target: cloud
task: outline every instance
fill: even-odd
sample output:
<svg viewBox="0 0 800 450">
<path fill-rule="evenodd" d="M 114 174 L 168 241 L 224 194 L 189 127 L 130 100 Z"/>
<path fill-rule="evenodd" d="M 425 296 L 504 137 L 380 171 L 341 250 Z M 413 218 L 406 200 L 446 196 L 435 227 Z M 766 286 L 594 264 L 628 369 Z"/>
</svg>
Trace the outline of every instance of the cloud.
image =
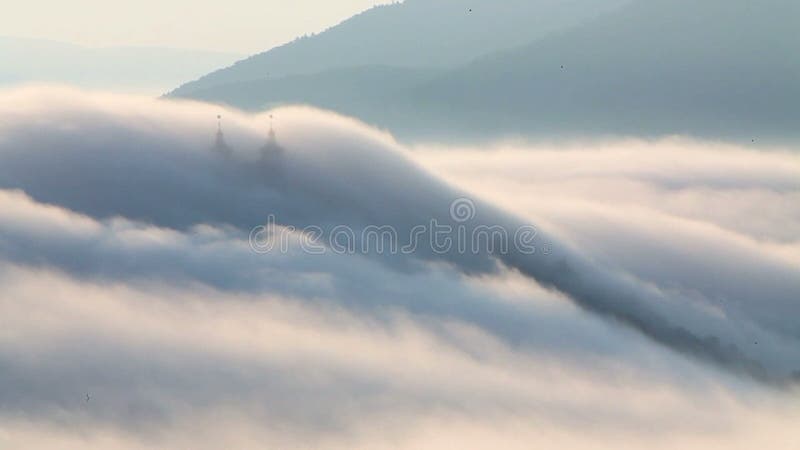
<svg viewBox="0 0 800 450">
<path fill-rule="evenodd" d="M 437 149 L 419 149 L 413 153 L 418 160 L 442 176 L 530 220 L 547 223 L 563 237 L 605 264 L 616 265 L 639 279 L 682 294 L 720 311 L 744 329 L 751 318 L 782 334 L 797 336 L 798 328 L 785 317 L 795 309 L 798 286 L 800 205 L 797 201 L 800 190 L 800 161 L 791 149 L 750 150 L 728 144 L 673 138 L 652 142 L 636 140 L 608 143 L 526 146 L 508 144 L 492 149 L 450 149 L 446 157 Z"/>
<path fill-rule="evenodd" d="M 800 290 L 796 254 L 798 221 L 792 201 L 798 194 L 798 158 L 783 149 L 753 150 L 685 140 L 598 142 L 585 150 L 529 146 L 489 150 L 400 147 L 390 136 L 345 118 L 305 108 L 287 108 L 253 116 L 198 103 L 174 102 L 32 87 L 0 95 L 0 243 L 1 314 L 7 322 L 0 334 L 0 418 L 0 443 L 31 447 L 64 439 L 86 447 L 241 446 L 268 442 L 281 447 L 423 447 L 441 444 L 430 430 L 448 429 L 442 440 L 474 435 L 475 441 L 492 442 L 525 423 L 541 423 L 549 438 L 580 448 L 591 444 L 570 431 L 584 428 L 620 444 L 645 442 L 654 423 L 693 445 L 736 426 L 741 442 L 758 442 L 785 429 L 781 420 L 766 426 L 742 404 L 753 401 L 764 417 L 795 417 L 780 397 L 795 395 L 734 376 L 741 373 L 783 387 L 800 367 L 796 318 Z M 259 254 L 250 247 L 248 234 L 271 214 L 284 226 L 363 229 L 372 225 L 392 225 L 401 239 L 431 220 L 470 231 L 484 224 L 512 230 L 536 223 L 538 253 L 435 251 L 426 238 L 413 253 L 308 254 L 302 232 L 289 233 L 287 251 Z M 221 113 L 231 158 L 212 151 L 217 115 Z M 261 157 L 272 114 L 283 154 Z M 462 223 L 451 216 L 451 204 L 461 197 L 472 201 L 474 217 Z M 725 412 L 705 416 L 694 407 L 697 397 Z M 759 207 L 771 219 L 755 220 L 745 206 Z M 86 390 L 95 396 L 88 406 L 82 398 Z"/>
<path fill-rule="evenodd" d="M 60 274 L 4 265 L 1 277 L 4 288 L 0 309 L 7 323 L 0 335 L 0 364 L 3 383 L 0 440 L 11 447 L 51 448 L 55 443 L 85 448 L 192 447 L 281 445 L 285 447 L 428 448 L 450 441 L 483 449 L 506 440 L 513 429 L 530 439 L 508 445 L 523 448 L 531 442 L 567 441 L 575 448 L 590 448 L 596 438 L 634 447 L 657 436 L 687 443 L 775 442 L 783 432 L 788 444 L 799 411 L 781 402 L 775 392 L 693 364 L 618 327 L 610 327 L 577 311 L 558 311 L 541 304 L 527 313 L 561 321 L 560 338 L 578 336 L 587 349 L 594 345 L 595 354 L 578 361 L 546 350 L 515 347 L 472 325 L 455 319 L 428 320 L 396 309 L 390 320 L 377 322 L 359 311 L 338 308 L 335 302 L 307 303 L 268 294 L 234 294 L 201 287 L 177 288 L 164 284 L 141 285 L 80 282 Z M 546 342 L 549 333 L 532 326 L 528 334 Z M 603 350 L 596 341 L 606 341 L 614 351 Z M 486 294 L 485 301 L 495 303 L 497 294 Z M 84 402 L 84 392 L 91 392 L 91 401 Z"/>
</svg>

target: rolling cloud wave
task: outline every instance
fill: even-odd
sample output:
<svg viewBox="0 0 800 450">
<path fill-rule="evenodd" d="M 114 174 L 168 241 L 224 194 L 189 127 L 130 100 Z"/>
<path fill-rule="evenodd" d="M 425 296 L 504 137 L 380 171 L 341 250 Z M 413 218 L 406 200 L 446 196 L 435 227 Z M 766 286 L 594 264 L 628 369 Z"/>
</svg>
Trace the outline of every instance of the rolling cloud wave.
<svg viewBox="0 0 800 450">
<path fill-rule="evenodd" d="M 685 141 L 605 143 L 607 154 L 628 155 L 603 164 L 582 160 L 589 152 L 523 148 L 491 150 L 404 148 L 389 136 L 348 119 L 309 109 L 287 108 L 271 112 L 283 154 L 266 160 L 259 151 L 267 140 L 271 113 L 254 116 L 223 110 L 223 131 L 233 154 L 227 157 L 212 150 L 218 107 L 52 89 L 3 92 L 0 107 L 0 255 L 5 291 L 1 308 L 10 325 L 0 336 L 0 375 L 18 389 L 4 393 L 1 411 L 19 436 L 41 416 L 55 436 L 65 424 L 99 427 L 132 447 L 116 430 L 161 437 L 176 446 L 186 438 L 183 421 L 211 420 L 209 404 L 228 410 L 226 430 L 244 429 L 238 438 L 216 434 L 208 442 L 239 442 L 262 437 L 242 415 L 272 421 L 282 442 L 301 446 L 309 432 L 319 440 L 349 428 L 362 446 L 380 443 L 356 425 L 367 415 L 379 423 L 387 398 L 409 418 L 422 414 L 433 428 L 459 410 L 453 421 L 497 437 L 497 421 L 546 416 L 558 429 L 583 423 L 581 410 L 608 409 L 608 399 L 666 384 L 678 410 L 693 393 L 678 385 L 679 373 L 690 373 L 699 385 L 722 384 L 724 392 L 712 401 L 734 405 L 726 396 L 790 385 L 800 369 L 800 332 L 796 325 L 800 279 L 793 250 L 797 245 L 795 210 L 781 226 L 740 219 L 741 203 L 712 212 L 698 207 L 732 190 L 762 206 L 789 204 L 798 193 L 799 158 L 787 151 L 758 151 Z M 497 226 L 509 230 L 536 225 L 536 245 L 548 252 L 436 251 L 427 239 L 411 254 L 311 255 L 302 250 L 302 233 L 291 233 L 287 253 L 256 254 L 248 244 L 248 234 L 271 213 L 282 227 L 361 230 L 374 225 L 390 225 L 403 240 L 432 219 L 452 227 Z M 561 372 L 596 394 L 592 404 L 573 405 L 565 392 L 546 405 L 548 380 Z M 604 393 L 602 373 L 622 364 L 630 368 L 629 387 Z M 70 398 L 87 386 L 108 401 L 92 409 Z M 631 183 L 648 186 L 643 197 L 621 207 L 617 201 Z M 679 162 L 687 170 L 665 171 L 675 147 L 696 155 Z M 307 411 L 283 391 L 322 399 L 317 410 Z M 451 210 L 456 199 L 471 199 L 473 211 L 462 218 Z M 634 406 L 625 404 L 616 412 L 628 428 L 635 421 Z M 475 375 L 443 390 L 452 369 Z M 438 155 L 446 151 L 458 156 L 459 166 L 450 168 Z M 132 387 L 150 395 L 137 402 L 124 391 Z M 682 429 L 690 421 L 658 416 Z M 587 196 L 587 186 L 600 186 L 602 191 Z M 247 324 L 239 330 L 228 325 L 241 320 Z M 636 212 L 655 207 L 657 216 Z M 751 420 L 744 412 L 729 420 Z M 44 277 L 48 289 L 31 281 Z M 384 423 L 390 430 L 410 425 Z M 180 371 L 195 373 L 190 383 Z"/>
</svg>

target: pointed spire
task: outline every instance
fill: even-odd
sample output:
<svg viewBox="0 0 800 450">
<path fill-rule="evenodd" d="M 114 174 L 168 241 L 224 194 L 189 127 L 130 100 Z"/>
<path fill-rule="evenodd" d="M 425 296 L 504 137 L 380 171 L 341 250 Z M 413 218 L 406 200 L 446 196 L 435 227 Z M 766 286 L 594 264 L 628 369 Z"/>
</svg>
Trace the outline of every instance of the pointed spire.
<svg viewBox="0 0 800 450">
<path fill-rule="evenodd" d="M 270 114 L 270 123 L 268 135 L 265 143 L 260 149 L 260 153 L 259 168 L 264 179 L 272 186 L 278 188 L 286 188 L 286 178 L 284 162 L 284 150 L 277 139 L 274 124 L 274 116 Z"/>
<path fill-rule="evenodd" d="M 217 129 L 215 144 L 213 149 L 214 151 L 227 157 L 232 154 L 232 150 L 227 144 L 224 138 L 224 134 L 222 130 L 221 124 L 221 120 L 222 116 L 218 114 L 217 116 L 218 124 L 218 131 Z"/>
<path fill-rule="evenodd" d="M 270 114 L 270 127 L 268 137 L 270 142 L 276 142 L 276 138 L 273 125 L 273 116 L 274 115 Z"/>
<path fill-rule="evenodd" d="M 266 143 L 261 149 L 261 156 L 263 161 L 273 161 L 277 158 L 281 157 L 283 150 L 277 141 L 276 135 L 273 124 L 274 117 L 270 113 L 270 126 Z"/>
</svg>

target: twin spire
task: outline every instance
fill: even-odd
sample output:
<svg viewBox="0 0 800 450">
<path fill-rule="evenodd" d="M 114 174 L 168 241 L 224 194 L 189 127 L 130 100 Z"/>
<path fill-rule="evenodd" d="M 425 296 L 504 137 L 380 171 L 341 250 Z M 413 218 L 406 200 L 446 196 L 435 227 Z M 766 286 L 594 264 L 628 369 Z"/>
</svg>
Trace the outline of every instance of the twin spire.
<svg viewBox="0 0 800 450">
<path fill-rule="evenodd" d="M 273 125 L 273 115 L 270 115 L 270 126 L 266 144 L 260 148 L 260 154 L 261 160 L 267 162 L 274 161 L 282 156 L 283 152 L 283 148 L 278 144 Z M 228 158 L 233 155 L 233 149 L 226 143 L 221 123 L 222 116 L 217 114 L 217 130 L 215 142 L 213 148 L 214 152 Z"/>
</svg>

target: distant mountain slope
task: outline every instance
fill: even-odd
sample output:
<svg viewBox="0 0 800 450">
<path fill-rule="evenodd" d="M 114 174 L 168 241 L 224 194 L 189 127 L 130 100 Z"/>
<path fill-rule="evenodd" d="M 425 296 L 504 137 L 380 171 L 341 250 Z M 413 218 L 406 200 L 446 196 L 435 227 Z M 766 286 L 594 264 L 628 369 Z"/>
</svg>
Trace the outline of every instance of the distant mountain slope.
<svg viewBox="0 0 800 450">
<path fill-rule="evenodd" d="M 742 139 L 800 139 L 800 2 L 793 0 L 766 0 L 756 3 L 746 0 L 637 0 L 619 9 L 575 27 L 537 40 L 528 45 L 488 55 L 460 67 L 421 71 L 387 67 L 354 67 L 346 70 L 216 86 L 187 95 L 253 109 L 276 103 L 308 103 L 355 116 L 406 137 L 527 135 L 532 136 L 618 134 L 641 135 L 683 134 Z"/>
<path fill-rule="evenodd" d="M 405 2 L 375 7 L 351 18 L 319 34 L 302 38 L 238 62 L 232 66 L 212 73 L 175 90 L 173 94 L 183 96 L 217 85 L 269 78 L 279 78 L 295 74 L 309 74 L 335 69 L 368 65 L 384 65 L 411 68 L 449 67 L 467 62 L 479 56 L 499 50 L 526 44 L 552 32 L 569 27 L 625 4 L 627 0 L 407 0 Z"/>
<path fill-rule="evenodd" d="M 70 44 L 46 40 L 4 37 L 0 37 L 0 86 L 23 82 L 48 82 L 72 84 L 84 87 L 161 93 L 177 84 L 237 59 L 240 55 L 229 53 L 163 48 L 131 47 L 88 48 Z"/>
<path fill-rule="evenodd" d="M 386 102 L 394 103 L 405 94 L 441 74 L 443 70 L 402 68 L 385 66 L 362 66 L 350 68 L 335 69 L 313 74 L 289 76 L 226 84 L 193 91 L 191 95 L 193 99 L 222 103 L 249 110 L 264 109 L 273 105 L 304 103 L 331 109 L 346 109 L 347 105 L 364 106 L 373 104 L 386 106 Z"/>
<path fill-rule="evenodd" d="M 800 134 L 800 2 L 793 0 L 766 0 L 756 3 L 745 0 L 640 0 L 617 12 L 523 48 L 490 56 L 443 75 L 416 90 L 419 108 L 433 108 L 441 115 L 456 111 L 481 111 L 479 119 L 471 123 L 466 116 L 464 127 L 504 128 L 514 131 L 550 131 L 562 129 L 610 133 L 637 133 L 758 134 Z"/>
</svg>

